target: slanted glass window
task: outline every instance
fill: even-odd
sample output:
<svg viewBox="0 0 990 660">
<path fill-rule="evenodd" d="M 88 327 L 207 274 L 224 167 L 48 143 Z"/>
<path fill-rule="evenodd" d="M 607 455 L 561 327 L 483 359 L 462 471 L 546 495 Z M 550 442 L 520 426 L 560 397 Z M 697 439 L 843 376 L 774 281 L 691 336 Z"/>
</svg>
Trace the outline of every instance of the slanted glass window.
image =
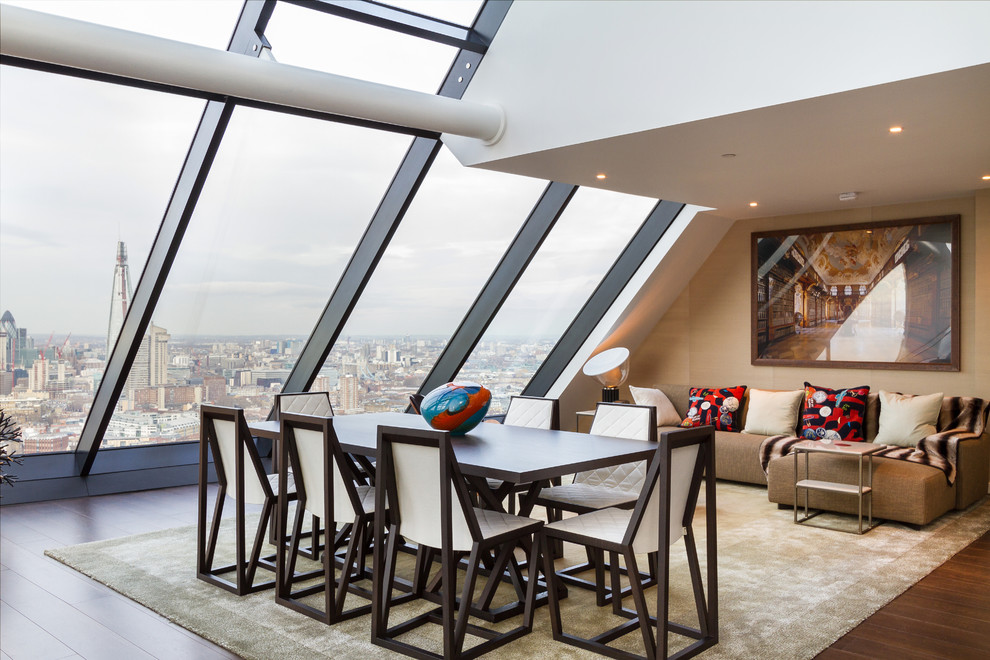
<svg viewBox="0 0 990 660">
<path fill-rule="evenodd" d="M 459 373 L 457 379 L 481 382 L 492 391 L 491 413 L 504 412 L 510 396 L 521 392 L 639 227 L 656 204 L 657 200 L 590 188 L 581 188 L 576 193 L 535 257 Z"/>
<path fill-rule="evenodd" d="M 0 299 L 6 321 L 0 327 L 0 405 L 22 425 L 25 454 L 74 450 L 103 372 L 108 349 L 117 339 L 131 287 L 137 282 L 203 108 L 203 101 L 6 66 L 0 72 Z M 115 276 L 119 242 L 124 245 L 129 282 L 122 267 Z M 117 321 L 113 320 L 111 293 L 118 289 Z"/>
<path fill-rule="evenodd" d="M 381 3 L 428 16 L 459 25 L 469 27 L 471 26 L 482 4 L 482 0 L 387 0 Z"/>
<path fill-rule="evenodd" d="M 392 177 L 411 140 L 408 136 L 240 107 L 234 113 L 142 345 L 101 447 L 194 440 L 198 433 L 197 403 L 243 407 L 249 420 L 265 418 Z"/>
<path fill-rule="evenodd" d="M 442 149 L 311 389 L 330 391 L 337 413 L 403 410 L 408 403 L 408 396 L 423 382 L 453 331 L 466 313 L 546 185 L 540 180 L 462 167 L 446 149 Z"/>
<path fill-rule="evenodd" d="M 434 94 L 439 88 L 457 52 L 456 48 L 286 3 L 278 3 L 264 34 L 272 46 L 272 55 L 279 62 L 363 80 Z"/>
</svg>

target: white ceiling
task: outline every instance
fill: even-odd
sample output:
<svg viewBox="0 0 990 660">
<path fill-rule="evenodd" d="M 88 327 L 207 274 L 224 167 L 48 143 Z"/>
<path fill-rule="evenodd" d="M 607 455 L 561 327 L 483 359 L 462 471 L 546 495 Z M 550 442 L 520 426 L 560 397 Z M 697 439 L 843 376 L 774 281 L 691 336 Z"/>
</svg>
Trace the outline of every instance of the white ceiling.
<svg viewBox="0 0 990 660">
<path fill-rule="evenodd" d="M 990 64 L 978 66 L 635 133 L 530 153 L 477 165 L 481 167 L 717 208 L 721 215 L 735 219 L 801 213 L 967 195 L 980 188 L 990 188 L 980 177 L 990 173 Z M 841 192 L 858 192 L 856 201 L 839 202 Z M 903 127 L 903 132 L 894 136 L 888 129 L 895 124 Z M 604 183 L 594 177 L 598 171 L 608 172 Z"/>
<path fill-rule="evenodd" d="M 729 218 L 781 215 L 964 195 L 990 184 L 980 179 L 990 171 L 990 2 L 610 2 L 515 2 L 463 98 L 505 108 L 506 132 L 496 144 L 448 135 L 444 140 L 463 164 L 712 207 Z M 841 192 L 859 192 L 855 202 L 838 202 Z M 888 133 L 895 123 L 905 128 L 899 136 Z M 603 183 L 594 178 L 599 171 L 609 175 Z"/>
</svg>

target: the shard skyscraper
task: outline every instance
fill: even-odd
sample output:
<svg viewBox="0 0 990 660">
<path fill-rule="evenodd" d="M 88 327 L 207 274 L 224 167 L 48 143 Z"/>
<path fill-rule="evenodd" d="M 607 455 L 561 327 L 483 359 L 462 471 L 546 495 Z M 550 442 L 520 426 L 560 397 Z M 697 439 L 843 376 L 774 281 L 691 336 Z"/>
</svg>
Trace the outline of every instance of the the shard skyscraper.
<svg viewBox="0 0 990 660">
<path fill-rule="evenodd" d="M 117 241 L 116 260 L 113 276 L 113 282 L 106 348 L 106 359 L 108 359 L 119 334 L 131 301 L 132 290 L 128 264 L 126 247 L 124 241 Z"/>
</svg>

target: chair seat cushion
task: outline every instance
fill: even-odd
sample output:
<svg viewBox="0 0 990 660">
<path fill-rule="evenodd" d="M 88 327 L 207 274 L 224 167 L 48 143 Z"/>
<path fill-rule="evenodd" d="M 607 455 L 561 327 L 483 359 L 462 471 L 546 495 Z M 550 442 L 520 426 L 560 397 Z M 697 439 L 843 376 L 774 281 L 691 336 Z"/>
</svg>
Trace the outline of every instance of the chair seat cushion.
<svg viewBox="0 0 990 660">
<path fill-rule="evenodd" d="M 579 535 L 593 539 L 598 539 L 609 543 L 618 544 L 622 543 L 632 515 L 632 510 L 625 510 L 610 507 L 571 517 L 562 520 L 547 524 L 544 529 L 549 532 L 556 531 Z"/>
<path fill-rule="evenodd" d="M 582 509 L 599 509 L 634 504 L 640 495 L 636 492 L 617 488 L 611 488 L 580 483 L 574 483 L 542 489 L 538 501 L 542 503 L 563 505 L 565 509 L 568 505 Z"/>
<path fill-rule="evenodd" d="M 266 475 L 272 489 L 272 492 L 277 496 L 279 492 L 279 474 L 277 473 Z M 296 489 L 294 481 L 294 476 L 290 470 L 288 473 L 287 493 L 291 495 L 296 493 Z"/>
<path fill-rule="evenodd" d="M 488 509 L 474 508 L 475 513 L 482 537 L 486 539 L 510 532 L 520 532 L 528 526 L 537 527 L 541 525 L 542 521 L 530 518 L 513 515 Z"/>
<path fill-rule="evenodd" d="M 365 513 L 373 513 L 375 510 L 375 489 L 373 486 L 359 485 L 355 488 Z"/>
</svg>

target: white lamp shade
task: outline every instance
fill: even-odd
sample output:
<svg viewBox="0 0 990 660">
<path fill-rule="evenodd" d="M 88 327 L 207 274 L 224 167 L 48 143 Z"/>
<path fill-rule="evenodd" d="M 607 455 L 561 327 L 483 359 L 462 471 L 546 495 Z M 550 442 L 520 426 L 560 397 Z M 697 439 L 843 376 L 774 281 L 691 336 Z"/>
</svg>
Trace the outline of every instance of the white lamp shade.
<svg viewBox="0 0 990 660">
<path fill-rule="evenodd" d="M 625 382 L 629 371 L 629 349 L 622 347 L 616 347 L 602 352 L 589 359 L 585 364 L 582 370 L 584 374 L 595 378 L 606 387 L 617 387 Z"/>
</svg>

